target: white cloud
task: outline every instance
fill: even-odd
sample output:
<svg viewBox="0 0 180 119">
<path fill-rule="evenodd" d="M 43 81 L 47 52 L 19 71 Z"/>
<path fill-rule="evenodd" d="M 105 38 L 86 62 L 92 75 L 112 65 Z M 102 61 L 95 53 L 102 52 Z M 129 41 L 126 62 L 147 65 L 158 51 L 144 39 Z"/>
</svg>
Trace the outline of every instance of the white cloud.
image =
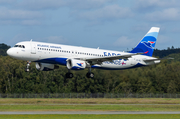
<svg viewBox="0 0 180 119">
<path fill-rule="evenodd" d="M 112 2 L 117 0 L 30 0 L 28 1 L 23 1 L 19 3 L 19 6 L 24 7 L 26 9 L 38 10 L 47 9 L 57 9 L 61 7 L 68 7 L 74 9 L 90 9 L 99 7 L 103 5 L 108 2 Z"/>
<path fill-rule="evenodd" d="M 177 40 L 170 37 L 171 36 L 163 35 L 159 34 L 157 40 L 157 42 L 155 48 L 160 49 L 167 49 L 165 48 L 173 46 L 177 47 L 178 45 L 177 46 L 178 42 L 179 41 L 175 41 Z"/>
<path fill-rule="evenodd" d="M 17 34 L 10 39 L 9 40 L 7 39 L 6 43 L 9 45 L 14 46 L 14 44 L 18 43 L 16 42 L 26 41 L 30 41 L 30 39 L 25 35 L 21 33 Z"/>
<path fill-rule="evenodd" d="M 47 17 L 50 21 L 52 15 L 48 16 L 48 12 L 43 12 L 46 10 L 54 10 L 54 12 L 56 12 L 55 10 L 64 7 L 69 8 L 72 17 L 84 20 L 91 20 L 90 24 L 98 24 L 104 20 L 104 21 L 109 20 L 113 20 L 119 18 L 126 18 L 133 15 L 130 9 L 126 8 L 120 7 L 117 5 L 112 5 L 110 4 L 117 0 L 34 0 L 24 1 L 13 0 L 18 4 L 11 4 L 10 7 L 4 6 L 0 9 L 0 23 L 13 24 L 32 25 L 36 25 L 43 24 L 43 22 L 47 21 Z M 13 1 L 9 0 L 9 3 Z M 4 0 L 1 2 L 5 2 Z M 47 16 L 45 19 L 45 15 Z"/>
<path fill-rule="evenodd" d="M 97 8 L 101 7 L 107 3 L 117 1 L 115 0 L 74 0 L 76 1 L 72 0 L 68 0 L 67 5 L 68 3 L 70 7 L 76 9 L 90 9 Z"/>
<path fill-rule="evenodd" d="M 40 38 L 35 39 L 35 40 L 44 42 L 55 43 L 59 44 L 63 43 L 67 43 L 67 39 L 66 39 L 61 36 L 48 36 L 50 37 Z"/>
<path fill-rule="evenodd" d="M 24 25 L 31 25 L 29 26 L 34 25 L 41 25 L 42 23 L 38 20 L 22 20 L 21 24 Z"/>
<path fill-rule="evenodd" d="M 0 0 L 0 4 L 11 4 L 16 3 L 16 0 Z"/>
<path fill-rule="evenodd" d="M 119 39 L 113 43 L 113 46 L 126 48 L 133 47 L 136 45 L 133 41 L 132 43 L 133 39 L 129 39 L 128 37 L 124 36 L 120 37 Z"/>
<path fill-rule="evenodd" d="M 170 45 L 169 43 L 172 42 L 172 39 L 165 35 L 159 35 L 157 40 L 158 44 L 162 44 L 160 45 L 164 44 L 163 45 L 168 43 Z"/>
<path fill-rule="evenodd" d="M 30 25 L 38 25 L 42 23 L 38 20 L 43 20 L 41 19 L 45 18 L 43 14 L 37 11 L 30 11 L 24 10 L 12 9 L 4 8 L 0 8 L 0 24 L 15 24 Z"/>
<path fill-rule="evenodd" d="M 47 38 L 47 42 L 56 43 L 65 43 L 67 41 L 61 36 L 51 36 Z"/>
<path fill-rule="evenodd" d="M 27 1 L 23 1 L 18 3 L 18 6 L 25 9 L 37 10 L 48 9 L 56 9 L 65 5 L 66 3 L 66 1 L 64 0 L 29 0 Z"/>
<path fill-rule="evenodd" d="M 1 8 L 0 11 L 0 20 L 6 20 L 13 19 L 11 20 L 18 19 L 30 19 L 43 18 L 43 15 L 39 12 L 35 11 L 31 11 L 19 10 L 14 10 L 5 8 Z"/>
<path fill-rule="evenodd" d="M 172 7 L 180 7 L 180 1 L 178 0 L 136 0 L 135 4 L 135 8 L 142 11 L 146 10 L 144 11 L 149 10 L 153 10 L 154 8 L 158 9 Z"/>
<path fill-rule="evenodd" d="M 106 6 L 102 8 L 94 10 L 82 12 L 78 13 L 80 12 L 73 12 L 72 14 L 76 15 L 79 18 L 89 20 L 101 20 L 99 21 L 106 20 L 113 20 L 119 18 L 128 18 L 133 16 L 133 14 L 129 8 L 126 8 L 120 7 L 117 5 L 108 5 L 110 6 Z"/>
<path fill-rule="evenodd" d="M 169 9 L 160 10 L 162 11 L 157 11 L 150 13 L 146 14 L 145 16 L 146 20 L 153 21 L 159 21 L 157 22 L 161 21 L 159 22 L 168 21 L 175 21 L 180 20 L 180 10 L 176 8 L 167 8 Z"/>
</svg>

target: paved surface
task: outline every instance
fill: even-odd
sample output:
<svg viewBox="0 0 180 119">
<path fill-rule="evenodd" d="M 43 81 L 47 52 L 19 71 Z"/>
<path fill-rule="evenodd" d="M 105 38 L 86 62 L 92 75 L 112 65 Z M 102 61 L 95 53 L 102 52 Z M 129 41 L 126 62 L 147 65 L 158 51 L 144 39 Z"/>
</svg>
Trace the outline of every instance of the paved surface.
<svg viewBox="0 0 180 119">
<path fill-rule="evenodd" d="M 25 112 L 0 112 L 0 114 L 180 114 L 180 112 L 143 112 L 127 111 L 27 111 Z"/>
<path fill-rule="evenodd" d="M 180 105 L 180 104 L 0 104 L 1 105 Z"/>
</svg>

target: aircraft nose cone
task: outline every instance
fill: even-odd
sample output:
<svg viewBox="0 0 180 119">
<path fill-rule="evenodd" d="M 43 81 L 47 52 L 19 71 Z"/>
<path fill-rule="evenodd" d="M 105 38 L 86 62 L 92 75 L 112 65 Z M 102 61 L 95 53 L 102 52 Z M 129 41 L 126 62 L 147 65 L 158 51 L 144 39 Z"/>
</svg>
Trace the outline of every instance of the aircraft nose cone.
<svg viewBox="0 0 180 119">
<path fill-rule="evenodd" d="M 14 55 L 13 54 L 13 50 L 11 48 L 7 50 L 7 54 L 10 56 Z"/>
</svg>

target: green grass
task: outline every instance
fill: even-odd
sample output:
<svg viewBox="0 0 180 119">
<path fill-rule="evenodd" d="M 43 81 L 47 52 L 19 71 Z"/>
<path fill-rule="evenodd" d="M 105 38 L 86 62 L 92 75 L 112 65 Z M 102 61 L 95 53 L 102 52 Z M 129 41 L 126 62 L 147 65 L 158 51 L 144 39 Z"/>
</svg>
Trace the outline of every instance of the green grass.
<svg viewBox="0 0 180 119">
<path fill-rule="evenodd" d="M 159 114 L 160 115 L 155 114 L 147 115 L 140 114 L 139 116 L 139 114 L 123 115 L 83 115 L 77 114 L 79 115 L 0 115 L 0 119 L 179 119 L 180 117 L 180 115 L 175 115 L 177 114 L 172 115 L 168 114 L 169 115 L 165 115 Z"/>
<path fill-rule="evenodd" d="M 180 99 L 178 98 L 87 98 L 55 98 L 57 99 L 49 98 L 16 98 L 0 98 L 0 104 L 180 104 Z"/>
<path fill-rule="evenodd" d="M 180 105 L 1 105 L 0 107 L 0 111 L 180 111 Z"/>
<path fill-rule="evenodd" d="M 155 98 L 150 99 L 146 98 L 131 99 L 129 98 L 124 99 L 119 98 L 109 99 L 105 98 L 101 99 L 94 99 L 96 98 L 88 99 L 11 99 L 7 98 L 9 99 L 0 99 L 0 111 L 180 111 L 180 105 L 169 105 L 172 104 L 180 104 L 180 99 L 158 98 L 159 99 Z M 115 104 L 113 105 L 86 105 L 88 104 Z M 115 105 L 117 104 L 142 104 L 140 105 Z M 162 105 L 151 105 L 152 104 L 164 104 Z M 72 104 L 83 104 L 81 105 L 71 105 Z M 59 104 L 65 104 L 63 105 L 57 105 Z M 149 105 L 145 105 L 145 104 L 149 104 Z M 66 105 L 67 104 L 68 104 L 70 105 Z"/>
</svg>

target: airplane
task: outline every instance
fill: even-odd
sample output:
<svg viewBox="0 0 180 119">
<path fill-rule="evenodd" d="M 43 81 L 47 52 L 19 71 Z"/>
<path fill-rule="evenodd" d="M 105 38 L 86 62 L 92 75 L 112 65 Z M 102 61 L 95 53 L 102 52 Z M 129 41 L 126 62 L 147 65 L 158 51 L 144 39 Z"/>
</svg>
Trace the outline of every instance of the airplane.
<svg viewBox="0 0 180 119">
<path fill-rule="evenodd" d="M 95 68 L 109 70 L 120 70 L 134 68 L 138 67 L 151 65 L 155 64 L 160 63 L 161 59 L 153 57 L 152 57 L 157 38 L 160 28 L 158 27 L 152 27 L 144 37 L 140 41 L 135 48 L 131 49 L 133 50 L 129 52 L 124 52 L 107 50 L 96 48 L 98 49 L 82 47 L 66 45 L 39 42 L 31 41 L 33 40 L 20 42 L 16 44 L 15 45 L 15 46 L 7 50 L 7 54 L 11 57 L 21 60 L 27 61 L 27 68 L 25 69 L 28 73 L 31 62 L 36 62 L 36 66 L 37 70 L 44 71 L 48 71 L 53 70 L 59 68 L 58 65 L 63 65 L 67 67 L 68 71 L 66 74 L 66 78 L 71 78 L 73 77 L 73 73 L 71 73 L 71 70 L 83 70 L 88 67 L 88 71 L 86 75 L 89 78 L 94 78 L 94 73 L 90 71 L 92 70 L 90 69 Z"/>
</svg>

